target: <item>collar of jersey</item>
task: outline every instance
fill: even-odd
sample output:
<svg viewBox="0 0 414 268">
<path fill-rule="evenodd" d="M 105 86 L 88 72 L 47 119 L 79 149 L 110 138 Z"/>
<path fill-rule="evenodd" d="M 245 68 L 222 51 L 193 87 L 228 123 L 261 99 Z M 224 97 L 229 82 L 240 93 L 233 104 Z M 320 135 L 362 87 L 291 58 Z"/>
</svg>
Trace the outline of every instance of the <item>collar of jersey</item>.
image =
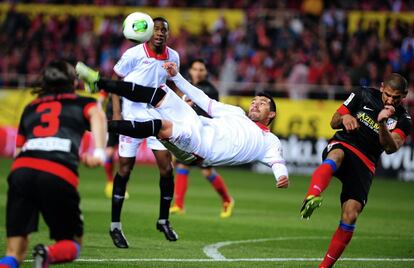
<svg viewBox="0 0 414 268">
<path fill-rule="evenodd" d="M 152 58 L 154 58 L 158 60 L 167 60 L 168 58 L 168 51 L 166 46 L 165 45 L 164 51 L 160 54 L 158 54 L 149 47 L 148 42 L 144 43 L 144 49 L 146 53 L 147 57 Z"/>
<path fill-rule="evenodd" d="M 263 124 L 259 122 L 255 122 L 258 127 L 262 130 L 266 132 L 270 132 L 269 128 Z"/>
</svg>

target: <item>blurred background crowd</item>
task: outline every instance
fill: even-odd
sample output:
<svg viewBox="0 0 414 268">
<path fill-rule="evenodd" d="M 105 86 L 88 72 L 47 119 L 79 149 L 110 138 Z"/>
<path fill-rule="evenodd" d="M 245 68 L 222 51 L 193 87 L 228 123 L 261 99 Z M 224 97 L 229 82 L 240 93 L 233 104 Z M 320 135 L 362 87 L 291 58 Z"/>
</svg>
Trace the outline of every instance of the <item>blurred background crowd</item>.
<svg viewBox="0 0 414 268">
<path fill-rule="evenodd" d="M 348 13 L 353 10 L 395 13 L 414 11 L 414 1 L 385 0 L 333 1 L 312 0 L 272 1 L 266 0 L 248 1 L 244 0 L 224 1 L 132 0 L 54 1 L 41 0 L 37 1 L 18 1 L 18 3 L 67 4 L 122 5 L 142 6 L 165 7 L 201 7 L 242 10 L 245 18 L 242 24 L 230 29 L 224 16 L 217 19 L 212 28 L 204 27 L 197 33 L 191 33 L 183 28 L 169 37 L 169 46 L 178 51 L 181 58 L 181 71 L 185 74 L 191 59 L 203 58 L 208 62 L 211 78 L 224 93 L 249 93 L 253 88 L 270 90 L 276 95 L 296 98 L 305 97 L 302 93 L 306 91 L 306 97 L 312 97 L 312 91 L 316 89 L 313 97 L 327 97 L 320 89 L 329 86 L 339 90 L 339 94 L 332 97 L 339 97 L 353 86 L 361 85 L 378 87 L 384 76 L 392 72 L 402 73 L 410 82 L 410 97 L 414 99 L 414 20 L 387 19 L 382 30 L 379 21 L 371 20 L 367 26 L 362 17 L 353 32 L 349 31 Z M 112 68 L 123 52 L 134 44 L 122 37 L 123 15 L 106 16 L 97 24 L 93 14 L 76 16 L 68 14 L 61 16 L 30 15 L 17 11 L 13 4 L 6 10 L 0 25 L 0 87 L 17 87 L 31 85 L 42 67 L 56 58 L 84 61 L 88 64 L 99 69 L 105 75 L 112 75 Z"/>
</svg>

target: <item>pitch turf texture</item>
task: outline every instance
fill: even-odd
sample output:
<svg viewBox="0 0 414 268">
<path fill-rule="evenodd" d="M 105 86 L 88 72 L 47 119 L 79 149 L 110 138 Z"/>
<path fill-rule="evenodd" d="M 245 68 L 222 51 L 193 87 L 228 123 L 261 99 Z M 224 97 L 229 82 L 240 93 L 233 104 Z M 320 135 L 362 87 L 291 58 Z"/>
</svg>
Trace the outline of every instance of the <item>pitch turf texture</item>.
<svg viewBox="0 0 414 268">
<path fill-rule="evenodd" d="M 74 263 L 58 266 L 66 267 L 316 267 L 328 247 L 331 236 L 338 225 L 340 184 L 335 178 L 325 193 L 322 207 L 316 211 L 309 221 L 299 220 L 299 210 L 309 182 L 309 177 L 291 175 L 291 188 L 282 190 L 276 189 L 273 177 L 269 174 L 255 174 L 245 169 L 231 168 L 219 168 L 236 202 L 234 214 L 230 219 L 219 219 L 219 213 L 221 204 L 217 195 L 196 168 L 192 170 L 186 202 L 186 215 L 171 215 L 171 222 L 181 238 L 176 242 L 169 242 L 154 228 L 158 213 L 159 197 L 157 168 L 150 166 L 137 166 L 132 174 L 128 188 L 131 198 L 124 203 L 122 219 L 124 230 L 131 247 L 127 249 L 118 249 L 114 247 L 108 233 L 110 218 L 110 200 L 105 198 L 103 192 L 105 180 L 103 169 L 80 169 L 81 179 L 80 188 L 85 224 L 84 244 L 80 259 Z M 352 241 L 335 267 L 414 267 L 414 207 L 413 202 L 414 184 L 381 179 L 376 179 L 373 184 L 368 204 L 360 218 Z M 3 255 L 5 245 L 5 232 L 4 228 L 6 177 L 12 160 L 0 158 L 0 235 L 1 239 L 0 246 Z M 49 243 L 47 229 L 42 221 L 39 233 L 32 235 L 30 247 L 39 242 Z M 21 267 L 31 267 L 30 256 Z"/>
</svg>

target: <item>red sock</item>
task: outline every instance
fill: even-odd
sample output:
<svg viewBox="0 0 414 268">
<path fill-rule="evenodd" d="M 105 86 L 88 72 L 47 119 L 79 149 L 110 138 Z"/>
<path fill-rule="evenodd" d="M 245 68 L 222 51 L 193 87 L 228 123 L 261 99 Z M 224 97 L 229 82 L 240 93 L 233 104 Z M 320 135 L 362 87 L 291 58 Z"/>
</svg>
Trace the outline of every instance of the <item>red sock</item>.
<svg viewBox="0 0 414 268">
<path fill-rule="evenodd" d="M 109 182 L 113 182 L 113 170 L 114 168 L 113 161 L 114 160 L 111 159 L 107 160 L 104 164 L 104 169 L 107 177 L 107 181 Z"/>
<path fill-rule="evenodd" d="M 61 240 L 52 245 L 48 246 L 47 245 L 49 263 L 61 263 L 70 262 L 74 260 L 79 256 L 80 250 L 80 246 L 75 241 L 69 240 Z"/>
<path fill-rule="evenodd" d="M 175 199 L 175 203 L 173 203 L 181 208 L 184 208 L 184 200 L 185 196 L 188 186 L 188 178 L 189 170 L 180 168 L 177 168 L 176 171 L 175 184 L 174 195 Z"/>
<path fill-rule="evenodd" d="M 331 164 L 327 163 L 324 161 L 313 173 L 306 197 L 310 195 L 313 195 L 318 196 L 326 189 L 330 182 L 335 171 Z"/>
<path fill-rule="evenodd" d="M 221 197 L 224 203 L 225 202 L 231 202 L 231 198 L 229 194 L 226 186 L 223 180 L 219 174 L 214 173 L 208 177 L 206 178 L 209 180 L 211 184 L 217 192 Z"/>
<path fill-rule="evenodd" d="M 354 225 L 345 225 L 345 227 L 344 228 L 342 223 L 340 225 L 334 234 L 330 243 L 327 253 L 324 258 L 324 259 L 320 265 L 319 268 L 327 268 L 332 267 L 337 260 L 341 255 L 352 238 Z"/>
</svg>

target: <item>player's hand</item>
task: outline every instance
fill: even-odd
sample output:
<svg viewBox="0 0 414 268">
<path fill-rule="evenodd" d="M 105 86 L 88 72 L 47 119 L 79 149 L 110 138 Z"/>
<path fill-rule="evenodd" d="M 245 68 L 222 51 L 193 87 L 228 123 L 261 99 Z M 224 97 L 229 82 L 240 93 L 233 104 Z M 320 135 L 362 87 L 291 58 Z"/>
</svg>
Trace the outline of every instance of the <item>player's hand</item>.
<svg viewBox="0 0 414 268">
<path fill-rule="evenodd" d="M 342 116 L 342 123 L 344 127 L 347 132 L 351 132 L 356 130 L 359 129 L 359 124 L 355 117 L 351 116 L 353 115 L 346 114 Z"/>
<path fill-rule="evenodd" d="M 378 122 L 382 122 L 386 120 L 390 117 L 395 113 L 395 108 L 391 105 L 385 105 L 383 109 L 382 109 L 378 115 L 377 120 Z"/>
<path fill-rule="evenodd" d="M 81 156 L 81 162 L 86 165 L 86 166 L 91 168 L 101 166 L 105 165 L 101 158 L 93 156 L 94 155 L 85 154 Z"/>
<path fill-rule="evenodd" d="M 286 176 L 280 176 L 276 184 L 277 188 L 288 188 L 289 184 L 289 178 Z"/>
<path fill-rule="evenodd" d="M 173 76 L 177 75 L 178 72 L 176 63 L 172 62 L 165 62 L 163 65 L 163 67 L 166 71 L 169 76 L 169 77 L 173 77 Z"/>
</svg>

